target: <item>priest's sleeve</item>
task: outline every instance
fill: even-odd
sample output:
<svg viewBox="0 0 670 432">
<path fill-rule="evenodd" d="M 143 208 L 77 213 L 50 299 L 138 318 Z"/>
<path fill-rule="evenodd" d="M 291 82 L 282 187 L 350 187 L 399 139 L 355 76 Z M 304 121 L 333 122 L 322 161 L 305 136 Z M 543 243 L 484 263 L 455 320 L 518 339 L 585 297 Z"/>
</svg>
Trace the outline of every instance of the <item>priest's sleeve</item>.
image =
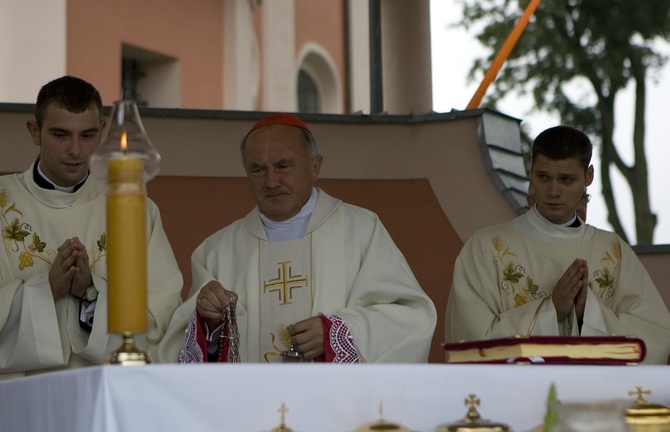
<svg viewBox="0 0 670 432">
<path fill-rule="evenodd" d="M 326 315 L 320 314 L 324 330 L 324 350 L 325 362 L 332 363 L 363 363 L 364 361 L 355 345 L 354 341 L 349 328 L 344 321 L 338 315 Z"/>
</svg>

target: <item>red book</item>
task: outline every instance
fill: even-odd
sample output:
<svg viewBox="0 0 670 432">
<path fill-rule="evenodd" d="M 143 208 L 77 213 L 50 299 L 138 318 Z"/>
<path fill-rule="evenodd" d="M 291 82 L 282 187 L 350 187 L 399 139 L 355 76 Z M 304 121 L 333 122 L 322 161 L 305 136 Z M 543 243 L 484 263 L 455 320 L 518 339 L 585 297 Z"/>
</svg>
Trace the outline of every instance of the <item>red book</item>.
<svg viewBox="0 0 670 432">
<path fill-rule="evenodd" d="M 447 356 L 447 363 L 481 363 L 485 364 L 500 363 L 562 364 L 601 365 L 623 365 L 638 364 L 644 360 L 646 353 L 646 347 L 644 341 L 638 338 L 621 336 L 588 337 L 555 337 L 551 336 L 519 337 L 442 344 Z"/>
</svg>

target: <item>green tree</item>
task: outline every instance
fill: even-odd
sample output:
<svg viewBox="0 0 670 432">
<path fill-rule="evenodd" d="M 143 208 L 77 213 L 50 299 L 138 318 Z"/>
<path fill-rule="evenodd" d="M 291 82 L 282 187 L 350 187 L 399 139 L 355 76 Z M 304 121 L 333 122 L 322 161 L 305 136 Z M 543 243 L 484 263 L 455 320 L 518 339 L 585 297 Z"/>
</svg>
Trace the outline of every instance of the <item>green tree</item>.
<svg viewBox="0 0 670 432">
<path fill-rule="evenodd" d="M 609 223 L 628 242 L 618 214 L 611 179 L 612 169 L 618 169 L 630 186 L 634 207 L 637 244 L 652 244 L 657 218 L 650 208 L 647 161 L 645 154 L 645 119 L 647 79 L 653 79 L 667 59 L 653 48 L 656 42 L 670 40 L 670 0 L 542 0 L 494 83 L 485 102 L 493 104 L 507 94 L 531 94 L 537 110 L 558 114 L 562 123 L 580 128 L 600 142 L 600 173 Z M 458 0 L 463 7 L 463 20 L 460 25 L 475 32 L 478 40 L 492 51 L 489 57 L 477 59 L 471 71 L 471 77 L 485 72 L 530 0 Z M 635 94 L 632 144 L 634 159 L 630 165 L 621 158 L 614 141 L 616 96 L 630 81 L 634 84 Z"/>
</svg>

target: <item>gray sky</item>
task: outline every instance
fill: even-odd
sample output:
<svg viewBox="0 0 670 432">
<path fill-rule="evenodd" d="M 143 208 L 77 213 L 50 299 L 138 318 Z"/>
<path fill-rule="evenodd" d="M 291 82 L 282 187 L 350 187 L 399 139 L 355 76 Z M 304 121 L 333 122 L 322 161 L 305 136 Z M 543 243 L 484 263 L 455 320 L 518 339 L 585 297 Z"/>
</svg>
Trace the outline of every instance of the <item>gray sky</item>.
<svg viewBox="0 0 670 432">
<path fill-rule="evenodd" d="M 457 21 L 461 15 L 460 7 L 452 0 L 431 0 L 433 103 L 435 112 L 448 112 L 453 109 L 464 110 L 478 87 L 480 82 L 467 83 L 467 74 L 474 58 L 485 54 L 484 50 L 475 39 L 460 28 L 449 28 L 449 24 Z M 654 238 L 655 244 L 670 244 L 670 196 L 664 186 L 669 183 L 664 173 L 670 161 L 670 136 L 667 125 L 670 113 L 667 97 L 670 93 L 670 65 L 666 65 L 659 84 L 647 83 L 647 118 L 646 151 L 650 175 L 651 210 L 657 214 L 658 220 Z M 615 141 L 622 157 L 628 162 L 632 161 L 632 113 L 633 99 L 631 85 L 617 99 L 617 124 L 615 134 Z M 532 105 L 531 99 L 510 98 L 499 105 L 502 112 L 521 119 L 527 124 L 532 136 L 536 135 L 546 128 L 557 125 L 558 118 L 545 115 L 525 115 Z M 592 196 L 588 211 L 588 223 L 607 230 L 612 229 L 607 220 L 607 211 L 601 195 L 600 172 L 600 162 L 594 154 L 595 179 L 589 190 Z M 634 224 L 631 198 L 626 184 L 617 172 L 618 178 L 613 175 L 620 217 L 632 244 L 635 244 Z M 670 46 L 663 44 L 661 50 L 670 55 Z"/>
</svg>

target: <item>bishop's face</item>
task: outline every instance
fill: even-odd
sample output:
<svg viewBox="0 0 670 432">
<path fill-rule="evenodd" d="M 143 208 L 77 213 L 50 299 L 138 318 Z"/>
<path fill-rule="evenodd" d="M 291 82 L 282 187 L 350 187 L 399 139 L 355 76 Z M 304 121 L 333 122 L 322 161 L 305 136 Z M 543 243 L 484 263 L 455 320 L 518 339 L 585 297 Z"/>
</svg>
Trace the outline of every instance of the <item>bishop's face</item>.
<svg viewBox="0 0 670 432">
<path fill-rule="evenodd" d="M 250 133 L 247 139 L 243 155 L 243 161 L 252 192 L 261 212 L 272 221 L 284 221 L 297 214 L 310 197 L 314 185 L 319 175 L 322 156 L 311 159 L 308 150 L 304 144 L 302 132 L 299 128 L 285 125 L 266 125 Z"/>
<path fill-rule="evenodd" d="M 577 159 L 573 158 L 562 160 L 552 160 L 540 153 L 533 164 L 531 171 L 531 182 L 538 211 L 541 215 L 554 224 L 563 224 L 568 222 L 574 217 L 583 195 L 586 187 L 590 185 L 593 180 L 593 167 L 589 166 L 585 171 Z"/>
</svg>

